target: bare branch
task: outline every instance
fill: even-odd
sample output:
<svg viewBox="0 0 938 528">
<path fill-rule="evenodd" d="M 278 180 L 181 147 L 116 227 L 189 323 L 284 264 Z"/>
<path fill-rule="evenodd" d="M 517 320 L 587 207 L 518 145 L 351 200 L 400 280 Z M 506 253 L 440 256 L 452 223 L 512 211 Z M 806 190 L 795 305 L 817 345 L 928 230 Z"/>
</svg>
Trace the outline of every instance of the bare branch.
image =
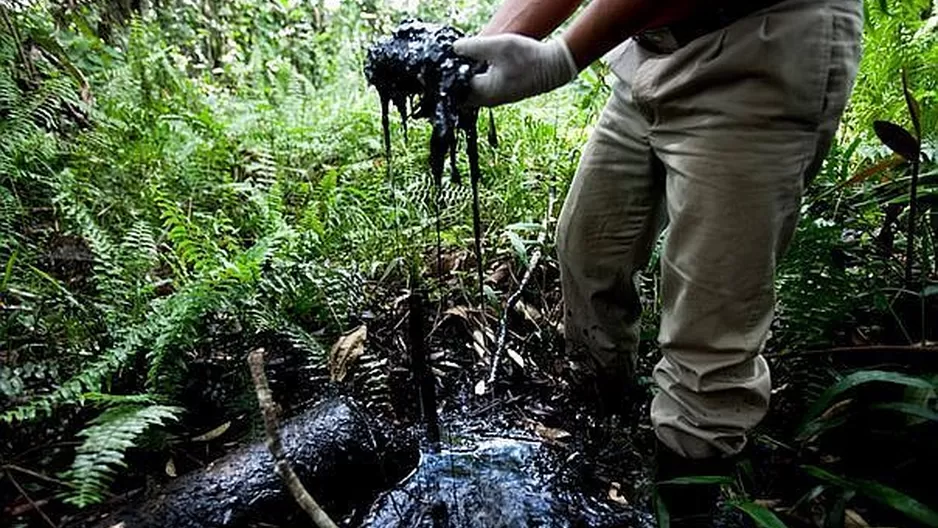
<svg viewBox="0 0 938 528">
<path fill-rule="evenodd" d="M 265 427 L 268 448 L 275 461 L 276 472 L 284 482 L 296 501 L 319 528 L 338 528 L 335 524 L 304 487 L 295 473 L 284 455 L 279 428 L 276 409 L 264 370 L 264 351 L 261 347 L 249 354 L 248 360 Z"/>
</svg>

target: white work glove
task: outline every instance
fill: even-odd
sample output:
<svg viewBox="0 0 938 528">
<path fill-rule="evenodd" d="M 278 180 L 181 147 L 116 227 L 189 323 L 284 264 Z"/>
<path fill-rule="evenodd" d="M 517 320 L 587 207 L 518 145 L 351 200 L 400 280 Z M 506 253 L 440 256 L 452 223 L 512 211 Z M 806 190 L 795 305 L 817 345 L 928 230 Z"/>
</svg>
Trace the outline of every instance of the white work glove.
<svg viewBox="0 0 938 528">
<path fill-rule="evenodd" d="M 471 90 L 468 101 L 469 105 L 490 107 L 513 102 L 553 90 L 571 81 L 579 73 L 571 53 L 561 37 L 545 42 L 515 34 L 503 34 L 492 36 L 479 36 L 460 39 L 453 43 L 454 51 L 458 54 L 488 63 L 489 67 L 486 72 L 472 77 Z"/>
</svg>

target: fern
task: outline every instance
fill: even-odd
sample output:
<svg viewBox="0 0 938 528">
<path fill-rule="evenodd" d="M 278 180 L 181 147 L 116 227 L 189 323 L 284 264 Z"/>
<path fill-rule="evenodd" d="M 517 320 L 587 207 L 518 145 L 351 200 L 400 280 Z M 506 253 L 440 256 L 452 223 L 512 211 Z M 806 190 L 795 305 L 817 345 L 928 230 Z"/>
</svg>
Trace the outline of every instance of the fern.
<svg viewBox="0 0 938 528">
<path fill-rule="evenodd" d="M 81 366 L 78 372 L 49 393 L 36 396 L 26 403 L 0 413 L 0 422 L 10 424 L 35 420 L 40 417 L 51 415 L 54 409 L 62 405 L 83 403 L 85 392 L 97 393 L 109 377 L 113 375 L 130 360 L 155 333 L 158 323 L 148 320 L 143 323 L 132 327 L 121 334 L 117 345 L 103 353 L 100 358 Z"/>
<path fill-rule="evenodd" d="M 90 426 L 81 431 L 78 435 L 85 439 L 77 449 L 75 459 L 70 469 L 62 477 L 74 487 L 64 498 L 65 502 L 80 507 L 91 505 L 103 500 L 118 468 L 126 467 L 124 457 L 127 451 L 139 444 L 140 437 L 152 426 L 161 426 L 168 421 L 175 420 L 182 412 L 182 408 L 159 405 L 142 406 L 138 405 L 121 405 L 108 409 L 90 422 Z"/>
<path fill-rule="evenodd" d="M 5 187 L 0 184 L 0 249 L 7 248 L 13 245 L 16 236 L 15 223 L 19 215 L 19 209 L 18 202 L 14 194 Z"/>
</svg>

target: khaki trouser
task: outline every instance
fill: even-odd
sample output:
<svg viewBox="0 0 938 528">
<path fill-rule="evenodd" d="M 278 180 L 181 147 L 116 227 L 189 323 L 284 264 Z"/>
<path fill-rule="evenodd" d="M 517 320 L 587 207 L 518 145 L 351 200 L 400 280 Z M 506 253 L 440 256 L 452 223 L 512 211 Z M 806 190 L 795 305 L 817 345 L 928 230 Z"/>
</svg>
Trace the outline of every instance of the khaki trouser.
<svg viewBox="0 0 938 528">
<path fill-rule="evenodd" d="M 631 370 L 638 345 L 641 304 L 633 278 L 645 267 L 662 228 L 669 225 L 661 251 L 661 323 L 659 341 L 663 356 L 653 371 L 657 390 L 650 413 L 658 439 L 682 455 L 695 458 L 738 453 L 745 445 L 747 432 L 763 418 L 769 406 L 771 374 L 761 353 L 774 315 L 773 279 L 777 261 L 788 246 L 797 223 L 804 185 L 818 170 L 828 150 L 856 75 L 861 43 L 862 9 L 860 0 L 787 0 L 700 38 L 671 54 L 656 54 L 629 40 L 609 56 L 618 82 L 584 150 L 560 217 L 557 236 L 565 304 L 565 334 L 569 341 L 585 344 L 601 367 Z"/>
</svg>

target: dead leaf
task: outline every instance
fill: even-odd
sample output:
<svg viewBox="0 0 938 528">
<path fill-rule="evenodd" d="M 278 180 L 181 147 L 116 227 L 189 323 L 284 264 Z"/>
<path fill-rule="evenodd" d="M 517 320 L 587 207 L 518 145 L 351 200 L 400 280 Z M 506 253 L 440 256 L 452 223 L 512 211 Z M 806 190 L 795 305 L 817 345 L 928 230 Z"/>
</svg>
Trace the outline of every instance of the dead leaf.
<svg viewBox="0 0 938 528">
<path fill-rule="evenodd" d="M 231 425 L 231 421 L 228 421 L 213 429 L 201 435 L 192 438 L 192 441 L 197 442 L 207 442 L 216 439 L 227 431 Z"/>
<path fill-rule="evenodd" d="M 514 307 L 531 323 L 536 326 L 539 326 L 538 322 L 542 317 L 540 311 L 535 307 L 529 305 L 520 299 Z"/>
<path fill-rule="evenodd" d="M 548 440 L 559 441 L 569 438 L 572 436 L 569 432 L 561 429 L 547 427 L 539 423 L 535 427 L 536 434 Z"/>
<path fill-rule="evenodd" d="M 508 276 L 510 272 L 510 267 L 507 262 L 503 262 L 496 267 L 485 279 L 485 283 L 492 284 L 498 284 Z"/>
<path fill-rule="evenodd" d="M 165 471 L 168 476 L 175 478 L 177 475 L 176 467 L 175 466 L 174 461 L 171 457 L 167 462 L 165 466 Z"/>
<path fill-rule="evenodd" d="M 870 525 L 855 511 L 850 509 L 845 510 L 844 523 L 844 528 L 869 528 Z"/>
<path fill-rule="evenodd" d="M 616 482 L 612 482 L 609 489 L 608 494 L 608 498 L 612 501 L 616 503 L 624 506 L 628 506 L 629 504 L 628 500 L 621 494 L 621 487 L 620 483 Z"/>
<path fill-rule="evenodd" d="M 488 350 L 486 346 L 486 341 L 485 334 L 481 330 L 477 329 L 472 332 L 473 343 L 472 341 L 472 346 L 481 359 L 485 359 L 489 354 Z"/>
<path fill-rule="evenodd" d="M 517 352 L 510 348 L 505 348 L 506 353 L 520 368 L 525 369 L 525 363 L 523 357 Z"/>
<path fill-rule="evenodd" d="M 344 381 L 349 369 L 352 365 L 364 352 L 364 348 L 367 337 L 367 325 L 361 325 L 353 331 L 341 337 L 331 349 L 329 357 L 329 365 L 330 377 L 333 382 L 339 382 Z"/>
<path fill-rule="evenodd" d="M 456 316 L 468 322 L 471 322 L 470 308 L 462 305 L 457 305 L 459 306 L 454 306 L 444 311 L 444 315 Z"/>
</svg>

